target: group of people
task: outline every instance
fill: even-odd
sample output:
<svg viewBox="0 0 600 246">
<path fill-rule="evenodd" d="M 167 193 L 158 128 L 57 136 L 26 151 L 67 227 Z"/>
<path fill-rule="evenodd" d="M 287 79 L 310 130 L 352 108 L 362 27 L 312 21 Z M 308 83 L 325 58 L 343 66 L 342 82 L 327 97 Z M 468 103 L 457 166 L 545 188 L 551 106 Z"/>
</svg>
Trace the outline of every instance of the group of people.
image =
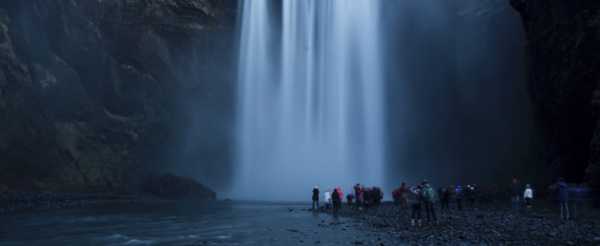
<svg viewBox="0 0 600 246">
<path fill-rule="evenodd" d="M 585 192 L 582 186 L 574 187 L 570 187 L 564 178 L 558 178 L 556 182 L 548 187 L 555 195 L 554 197 L 558 204 L 560 212 L 560 218 L 567 221 L 573 217 L 571 212 L 577 213 L 577 209 L 581 210 L 583 206 L 584 194 Z M 532 203 L 534 199 L 534 192 L 532 187 L 529 183 L 525 185 L 524 191 L 523 192 L 517 178 L 513 178 L 511 186 L 512 192 L 511 200 L 513 209 L 517 210 L 522 207 L 521 203 L 524 202 L 526 208 L 530 209 L 532 207 Z M 570 204 L 573 200 L 574 204 Z M 571 206 L 573 211 L 570 210 Z"/>
<path fill-rule="evenodd" d="M 380 187 L 365 187 L 357 183 L 353 188 L 354 192 L 349 194 L 345 197 L 348 204 L 351 208 L 359 209 L 360 210 L 366 207 L 379 205 L 383 199 L 383 193 Z M 340 186 L 330 191 L 328 190 L 322 193 L 325 204 L 324 209 L 331 209 L 335 214 L 340 210 L 344 199 L 344 194 Z M 312 207 L 313 211 L 320 209 L 319 203 L 320 197 L 320 191 L 318 186 L 314 186 L 312 193 Z"/>
<path fill-rule="evenodd" d="M 361 209 L 365 207 L 377 206 L 377 205 L 381 204 L 384 195 L 382 190 L 378 187 L 365 187 L 360 184 L 357 184 L 353 187 L 354 191 L 354 197 L 356 201 L 353 205 L 354 208 Z M 350 204 L 353 201 L 348 200 Z"/>
<path fill-rule="evenodd" d="M 470 184 L 465 186 L 460 185 L 444 187 L 440 187 L 437 191 L 437 195 L 439 195 L 440 209 L 443 211 L 448 211 L 450 208 L 450 203 L 453 198 L 459 211 L 463 209 L 463 201 L 468 202 L 469 206 L 474 207 L 475 205 L 478 190 L 476 184 Z M 396 189 L 392 192 L 392 196 L 395 204 L 402 208 L 408 208 L 408 199 L 411 192 L 411 187 L 409 187 L 403 182 L 400 187 Z M 416 188 L 423 185 L 423 183 L 415 185 L 412 189 Z"/>
<path fill-rule="evenodd" d="M 332 192 L 328 191 L 324 192 L 323 197 L 324 197 L 325 205 L 325 209 L 333 209 L 334 212 L 337 212 L 341 207 L 344 195 L 342 189 L 339 187 L 335 187 Z M 320 192 L 319 188 L 320 187 L 316 186 L 313 188 L 312 195 L 312 209 L 315 211 L 320 208 L 319 204 Z"/>
<path fill-rule="evenodd" d="M 453 198 L 456 205 L 456 210 L 463 210 L 463 202 L 467 201 L 470 207 L 474 207 L 476 198 L 476 185 L 469 185 L 465 186 L 459 185 L 454 186 L 442 187 L 438 189 L 438 193 L 440 194 L 440 198 L 439 198 L 441 210 L 442 212 L 446 212 L 450 210 L 450 203 Z"/>
<path fill-rule="evenodd" d="M 410 186 L 403 182 L 399 188 L 395 189 L 392 193 L 393 200 L 395 205 L 403 209 L 411 209 L 411 223 L 413 226 L 422 225 L 422 212 L 424 209 L 427 222 L 438 223 L 438 219 L 436 214 L 435 203 L 439 201 L 440 205 L 440 210 L 443 214 L 449 212 L 451 200 L 454 200 L 457 210 L 463 210 L 463 202 L 467 203 L 469 207 L 474 208 L 479 196 L 479 191 L 478 186 L 474 184 L 449 186 L 440 188 L 436 191 L 426 179 L 416 185 Z M 365 187 L 360 184 L 356 184 L 353 188 L 353 192 L 344 197 L 344 193 L 340 187 L 324 192 L 325 209 L 332 209 L 335 214 L 341 209 L 342 203 L 345 197 L 349 206 L 359 210 L 381 204 L 384 194 L 380 187 Z M 532 207 L 534 199 L 534 190 L 529 183 L 522 187 L 517 178 L 513 178 L 510 189 L 511 194 L 510 197 L 513 210 L 518 210 L 524 205 L 528 210 Z M 567 220 L 571 218 L 569 203 L 569 186 L 564 179 L 559 178 L 556 183 L 548 187 L 556 192 L 559 206 L 561 219 Z M 319 204 L 320 192 L 318 187 L 314 187 L 312 199 L 313 203 L 312 207 L 315 211 L 320 209 Z M 582 206 L 578 203 L 574 208 Z M 577 201 L 581 201 L 581 198 L 576 198 Z M 581 195 L 582 191 L 576 192 Z"/>
<path fill-rule="evenodd" d="M 422 225 L 422 210 L 425 210 L 426 218 L 427 222 L 438 223 L 434 204 L 439 201 L 440 205 L 440 211 L 443 213 L 450 211 L 450 201 L 454 200 L 457 210 L 463 210 L 463 202 L 467 203 L 469 207 L 474 208 L 479 196 L 479 190 L 477 185 L 471 184 L 465 186 L 461 185 L 442 187 L 437 190 L 437 194 L 428 181 L 424 181 L 419 184 L 409 187 L 403 182 L 400 187 L 396 189 L 392 192 L 392 196 L 396 205 L 401 208 L 405 209 L 410 207 L 411 211 L 411 225 Z M 514 209 L 518 209 L 523 206 L 528 209 L 532 208 L 534 197 L 534 190 L 530 184 L 521 187 L 516 177 L 511 184 L 512 193 L 511 198 Z M 561 219 L 570 219 L 569 199 L 570 187 L 561 177 L 557 182 L 549 187 L 556 193 L 556 196 L 560 209 Z M 581 208 L 582 199 L 577 197 L 574 208 Z M 583 192 L 581 190 L 575 191 L 576 195 L 582 196 Z"/>
<path fill-rule="evenodd" d="M 532 186 L 530 184 L 526 184 L 524 190 L 523 189 L 520 184 L 517 178 L 513 178 L 511 185 L 511 198 L 512 206 L 513 210 L 518 210 L 521 206 L 521 201 L 524 201 L 526 208 L 530 209 L 532 206 L 532 202 L 534 197 L 533 190 Z"/>
<path fill-rule="evenodd" d="M 408 208 L 410 203 L 411 215 L 411 225 L 422 225 L 422 210 L 425 210 L 427 221 L 437 223 L 437 218 L 434 206 L 437 196 L 436 192 L 427 180 L 410 187 L 403 182 L 400 187 L 396 189 L 392 192 L 392 196 L 396 205 L 404 209 Z M 440 200 L 444 200 L 448 193 L 445 190 L 439 194 L 443 195 Z M 441 206 L 447 206 L 446 202 Z"/>
</svg>

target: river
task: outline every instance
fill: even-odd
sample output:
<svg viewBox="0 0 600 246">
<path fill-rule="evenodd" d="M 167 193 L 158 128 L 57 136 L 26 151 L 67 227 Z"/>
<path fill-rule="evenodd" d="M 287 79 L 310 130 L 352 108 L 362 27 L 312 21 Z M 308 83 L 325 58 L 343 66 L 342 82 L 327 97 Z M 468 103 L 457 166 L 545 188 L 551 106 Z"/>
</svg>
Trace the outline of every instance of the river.
<svg viewBox="0 0 600 246">
<path fill-rule="evenodd" d="M 25 245 L 349 245 L 360 244 L 369 245 L 382 243 L 388 241 L 387 234 L 369 229 L 358 221 L 348 218 L 337 218 L 325 213 L 313 213 L 306 210 L 308 205 L 300 204 L 220 202 L 208 205 L 180 204 L 169 203 L 141 205 L 137 204 L 106 206 L 95 208 L 17 214 L 0 216 L 0 246 Z"/>
</svg>

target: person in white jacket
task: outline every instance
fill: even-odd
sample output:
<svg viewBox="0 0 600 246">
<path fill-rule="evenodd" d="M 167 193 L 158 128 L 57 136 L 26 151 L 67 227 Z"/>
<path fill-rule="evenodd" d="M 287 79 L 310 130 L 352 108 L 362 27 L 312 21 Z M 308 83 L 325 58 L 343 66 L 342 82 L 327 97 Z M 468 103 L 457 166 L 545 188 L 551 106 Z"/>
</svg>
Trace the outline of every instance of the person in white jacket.
<svg viewBox="0 0 600 246">
<path fill-rule="evenodd" d="M 531 184 L 527 184 L 523 194 L 523 197 L 525 201 L 527 208 L 531 208 L 531 203 L 533 199 L 533 191 L 530 185 Z"/>
<path fill-rule="evenodd" d="M 332 199 L 330 191 L 326 191 L 325 193 L 324 191 L 324 200 L 326 204 L 326 209 L 330 209 L 331 207 L 331 197 Z"/>
</svg>

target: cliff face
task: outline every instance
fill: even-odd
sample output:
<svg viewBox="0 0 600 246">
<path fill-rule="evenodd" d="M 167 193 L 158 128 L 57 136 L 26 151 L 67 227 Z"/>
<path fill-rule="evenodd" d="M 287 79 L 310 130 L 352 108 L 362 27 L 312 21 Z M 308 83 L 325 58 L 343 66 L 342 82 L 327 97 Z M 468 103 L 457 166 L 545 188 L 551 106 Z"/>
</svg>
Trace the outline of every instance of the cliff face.
<svg viewBox="0 0 600 246">
<path fill-rule="evenodd" d="M 4 0 L 0 5 L 0 189 L 27 190 L 83 191 L 96 190 L 118 190 L 128 186 L 133 177 L 164 168 L 166 157 L 158 154 L 168 152 L 168 145 L 185 122 L 177 112 L 181 93 L 207 84 L 198 71 L 206 68 L 197 54 L 214 48 L 211 44 L 219 41 L 215 37 L 225 37 L 233 25 L 234 1 L 220 0 L 113 0 L 91 1 L 53 0 Z"/>
<path fill-rule="evenodd" d="M 547 144 L 545 161 L 551 165 L 557 175 L 563 175 L 575 182 L 585 177 L 596 186 L 600 186 L 600 45 L 600 1 L 529 0 L 511 0 L 511 4 L 521 14 L 528 42 L 527 46 L 529 57 L 529 87 L 536 109 L 538 123 L 543 129 Z"/>
</svg>

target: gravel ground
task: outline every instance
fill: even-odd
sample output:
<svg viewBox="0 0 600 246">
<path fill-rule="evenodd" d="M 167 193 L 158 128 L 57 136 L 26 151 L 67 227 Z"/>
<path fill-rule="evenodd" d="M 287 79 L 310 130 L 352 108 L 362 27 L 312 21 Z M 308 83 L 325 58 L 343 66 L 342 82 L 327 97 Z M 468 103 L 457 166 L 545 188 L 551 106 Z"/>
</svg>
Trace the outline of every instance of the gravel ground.
<svg viewBox="0 0 600 246">
<path fill-rule="evenodd" d="M 600 245 L 600 214 L 598 210 L 587 209 L 585 217 L 567 221 L 561 221 L 556 210 L 548 205 L 518 212 L 514 212 L 506 208 L 498 208 L 498 206 L 482 205 L 477 208 L 460 211 L 453 210 L 446 214 L 440 215 L 437 208 L 439 224 L 424 222 L 422 227 L 411 227 L 410 222 L 410 211 L 397 208 L 391 204 L 386 203 L 377 208 L 373 208 L 360 212 L 346 208 L 340 212 L 340 216 L 356 218 L 368 230 L 383 231 L 394 236 L 397 240 L 397 244 L 406 245 L 542 245 Z"/>
</svg>

